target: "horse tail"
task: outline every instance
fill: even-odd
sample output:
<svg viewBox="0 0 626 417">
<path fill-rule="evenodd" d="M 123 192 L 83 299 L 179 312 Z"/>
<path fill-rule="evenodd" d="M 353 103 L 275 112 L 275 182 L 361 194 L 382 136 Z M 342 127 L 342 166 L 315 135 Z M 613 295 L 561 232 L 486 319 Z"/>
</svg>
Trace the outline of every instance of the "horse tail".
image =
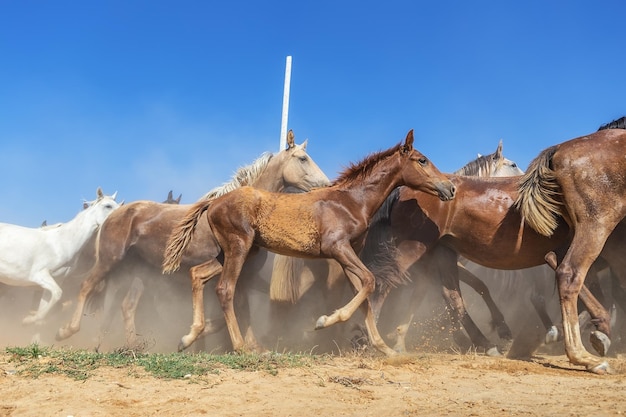
<svg viewBox="0 0 626 417">
<path fill-rule="evenodd" d="M 163 273 L 173 273 L 179 269 L 183 254 L 192 239 L 197 223 L 202 215 L 208 208 L 213 200 L 203 200 L 193 205 L 179 224 L 173 230 L 169 238 L 164 254 L 163 269 Z"/>
<path fill-rule="evenodd" d="M 545 236 L 551 236 L 558 225 L 558 218 L 562 213 L 561 209 L 562 203 L 561 198 L 562 192 L 551 166 L 552 158 L 558 148 L 558 144 L 545 150 L 530 163 L 528 171 L 520 178 L 519 192 L 515 205 L 528 225 L 537 232 Z"/>
<path fill-rule="evenodd" d="M 304 259 L 276 254 L 274 257 L 272 273 L 270 283 L 270 299 L 273 301 L 288 302 L 294 304 L 301 298 L 300 284 L 301 276 L 301 272 L 304 265 Z"/>
<path fill-rule="evenodd" d="M 376 213 L 372 219 L 365 242 L 360 254 L 360 258 L 366 266 L 375 276 L 377 293 L 388 293 L 391 289 L 409 282 L 407 274 L 401 271 L 397 261 L 399 251 L 396 246 L 393 237 L 390 220 L 392 207 L 399 200 L 399 188 L 395 188 Z"/>
</svg>

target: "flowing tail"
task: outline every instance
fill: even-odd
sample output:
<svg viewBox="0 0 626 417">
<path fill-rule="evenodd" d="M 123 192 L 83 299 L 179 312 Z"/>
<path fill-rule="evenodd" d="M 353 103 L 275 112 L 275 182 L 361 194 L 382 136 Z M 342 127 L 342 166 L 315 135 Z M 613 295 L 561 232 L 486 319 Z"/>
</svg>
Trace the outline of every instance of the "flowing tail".
<svg viewBox="0 0 626 417">
<path fill-rule="evenodd" d="M 193 205 L 179 224 L 174 229 L 169 239 L 164 253 L 163 272 L 165 274 L 173 273 L 179 269 L 183 254 L 192 239 L 195 228 L 200 218 L 210 205 L 212 200 L 203 200 Z"/>
<path fill-rule="evenodd" d="M 274 258 L 271 280 L 270 281 L 270 300 L 275 301 L 288 302 L 294 305 L 301 297 L 301 287 L 300 283 L 302 278 L 302 271 L 304 267 L 304 259 L 276 254 Z"/>
<path fill-rule="evenodd" d="M 542 235 L 550 237 L 558 225 L 558 218 L 561 214 L 562 198 L 561 186 L 556 181 L 554 173 L 551 167 L 551 160 L 559 145 L 555 145 L 545 150 L 532 161 L 526 174 L 521 177 L 518 196 L 514 206 L 519 210 L 522 216 L 530 227 Z"/>
</svg>

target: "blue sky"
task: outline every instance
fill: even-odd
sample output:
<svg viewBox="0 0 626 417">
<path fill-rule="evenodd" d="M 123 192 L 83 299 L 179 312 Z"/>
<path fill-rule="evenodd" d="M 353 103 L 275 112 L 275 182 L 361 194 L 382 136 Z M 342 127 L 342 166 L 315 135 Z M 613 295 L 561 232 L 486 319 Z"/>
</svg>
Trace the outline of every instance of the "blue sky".
<svg viewBox="0 0 626 417">
<path fill-rule="evenodd" d="M 626 3 L 622 1 L 351 1 L 280 2 L 202 1 L 16 1 L 0 0 L 0 221 L 36 227 L 45 219 L 49 222 L 69 221 L 80 210 L 83 199 L 93 199 L 98 186 L 128 202 L 142 199 L 163 200 L 170 188 L 188 204 L 210 189 L 230 179 L 236 168 L 250 163 L 264 151 L 278 152 L 286 55 L 293 56 L 289 123 L 298 143 L 309 138 L 308 151 L 331 179 L 348 164 L 400 142 L 410 128 L 415 130 L 416 146 L 443 171 L 452 172 L 481 153 L 492 153 L 502 138 L 505 154 L 524 168 L 543 148 L 596 130 L 601 124 L 626 115 L 625 80 Z"/>
</svg>

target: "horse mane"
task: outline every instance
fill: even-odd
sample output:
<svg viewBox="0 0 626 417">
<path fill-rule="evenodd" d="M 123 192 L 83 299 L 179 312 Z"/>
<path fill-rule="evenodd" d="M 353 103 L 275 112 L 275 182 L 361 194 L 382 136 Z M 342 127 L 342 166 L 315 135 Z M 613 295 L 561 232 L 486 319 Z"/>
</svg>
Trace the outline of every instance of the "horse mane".
<svg viewBox="0 0 626 417">
<path fill-rule="evenodd" d="M 482 155 L 478 156 L 475 160 L 469 162 L 464 166 L 452 174 L 456 175 L 473 176 L 477 176 L 484 177 L 481 174 L 486 172 L 489 177 L 492 170 L 490 161 L 494 160 L 497 153 L 497 151 L 493 153 L 488 155 Z M 496 170 L 500 168 L 504 162 L 504 158 L 497 158 Z"/>
<path fill-rule="evenodd" d="M 349 185 L 354 182 L 359 181 L 368 176 L 377 165 L 399 151 L 402 145 L 399 144 L 387 150 L 373 153 L 366 157 L 360 162 L 355 164 L 351 163 L 333 182 L 331 185 Z"/>
<path fill-rule="evenodd" d="M 604 124 L 599 127 L 598 131 L 608 129 L 626 129 L 626 116 L 625 116 L 618 119 L 612 121 L 608 123 Z"/>
<path fill-rule="evenodd" d="M 542 235 L 550 237 L 558 225 L 558 217 L 561 212 L 561 189 L 555 179 L 554 172 L 551 167 L 551 160 L 559 145 L 555 145 L 544 150 L 531 162 L 527 171 L 520 179 L 519 194 L 514 204 L 530 227 Z"/>
<path fill-rule="evenodd" d="M 254 162 L 247 166 L 241 167 L 236 171 L 231 180 L 215 188 L 208 192 L 197 201 L 212 200 L 239 188 L 252 184 L 264 172 L 273 156 L 273 154 L 266 152 L 257 158 Z"/>
</svg>

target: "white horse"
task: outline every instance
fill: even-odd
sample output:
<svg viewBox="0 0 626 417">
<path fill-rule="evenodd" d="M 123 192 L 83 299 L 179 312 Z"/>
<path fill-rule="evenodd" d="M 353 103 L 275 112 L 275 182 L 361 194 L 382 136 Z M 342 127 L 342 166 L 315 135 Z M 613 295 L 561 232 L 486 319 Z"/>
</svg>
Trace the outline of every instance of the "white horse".
<svg viewBox="0 0 626 417">
<path fill-rule="evenodd" d="M 61 297 L 62 291 L 55 279 L 66 277 L 75 267 L 81 251 L 90 240 L 109 214 L 122 204 L 115 201 L 117 192 L 110 196 L 105 196 L 100 188 L 97 188 L 97 199 L 90 203 L 69 222 L 35 228 L 31 228 L 10 224 L 0 223 L 0 282 L 14 286 L 38 286 L 52 294 L 47 302 L 42 294 L 38 310 L 23 319 L 24 325 L 41 321 Z"/>
</svg>

